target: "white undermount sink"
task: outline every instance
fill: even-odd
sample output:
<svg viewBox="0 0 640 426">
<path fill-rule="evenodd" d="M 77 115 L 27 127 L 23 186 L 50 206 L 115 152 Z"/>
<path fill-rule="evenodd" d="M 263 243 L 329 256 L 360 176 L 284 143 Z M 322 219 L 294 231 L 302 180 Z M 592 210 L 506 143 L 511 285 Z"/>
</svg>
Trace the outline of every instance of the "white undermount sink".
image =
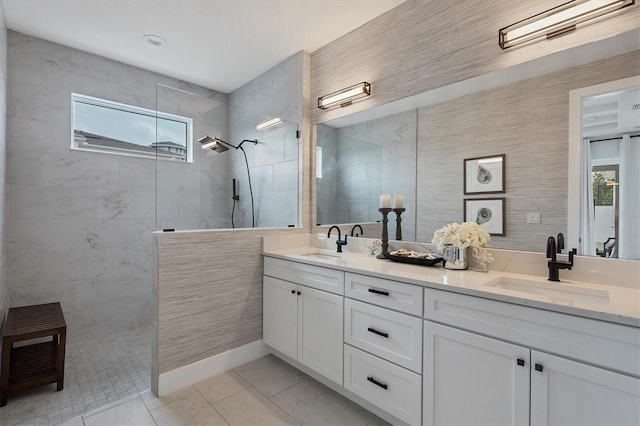
<svg viewBox="0 0 640 426">
<path fill-rule="evenodd" d="M 605 305 L 609 303 L 609 291 L 596 289 L 558 282 L 549 281 L 543 282 L 510 277 L 499 277 L 484 284 L 485 286 L 526 293 L 548 297 L 548 298 L 570 302 L 579 302 L 593 304 Z"/>
<path fill-rule="evenodd" d="M 324 260 L 332 260 L 338 258 L 342 258 L 341 254 L 335 253 L 336 254 L 329 253 L 317 252 L 313 252 L 311 253 L 307 253 L 301 254 L 301 256 L 314 258 Z"/>
</svg>

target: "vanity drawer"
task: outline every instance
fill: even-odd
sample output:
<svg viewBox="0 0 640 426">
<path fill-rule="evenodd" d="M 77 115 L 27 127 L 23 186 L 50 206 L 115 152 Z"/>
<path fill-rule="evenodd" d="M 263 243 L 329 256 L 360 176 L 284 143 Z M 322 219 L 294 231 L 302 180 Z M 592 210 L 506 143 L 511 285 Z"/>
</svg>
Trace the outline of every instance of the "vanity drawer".
<svg viewBox="0 0 640 426">
<path fill-rule="evenodd" d="M 605 367 L 625 373 L 640 376 L 640 330 L 634 327 L 540 309 L 434 289 L 425 289 L 425 310 L 424 315 L 426 319 L 472 331 L 547 352 Z"/>
<path fill-rule="evenodd" d="M 337 294 L 344 295 L 344 272 L 332 269 L 267 257 L 264 257 L 264 274 L 276 278 Z"/>
<path fill-rule="evenodd" d="M 355 348 L 344 344 L 344 387 L 354 393 L 399 419 L 412 425 L 421 425 L 421 376 L 417 374 Z"/>
<path fill-rule="evenodd" d="M 413 315 L 421 316 L 423 309 L 423 288 L 419 286 L 346 272 L 345 277 L 345 296 L 367 302 Z"/>
<path fill-rule="evenodd" d="M 382 308 L 345 298 L 345 342 L 404 367 L 419 373 L 422 371 L 422 319 L 395 312 Z"/>
</svg>

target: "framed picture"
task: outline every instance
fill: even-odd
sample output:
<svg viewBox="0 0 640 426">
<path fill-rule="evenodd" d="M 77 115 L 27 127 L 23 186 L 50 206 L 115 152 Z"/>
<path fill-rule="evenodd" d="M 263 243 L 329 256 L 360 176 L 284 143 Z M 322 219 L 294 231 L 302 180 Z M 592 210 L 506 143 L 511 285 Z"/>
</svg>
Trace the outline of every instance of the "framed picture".
<svg viewBox="0 0 640 426">
<path fill-rule="evenodd" d="M 464 159 L 463 171 L 464 173 L 464 195 L 477 194 L 505 193 L 505 154 L 492 156 Z"/>
<path fill-rule="evenodd" d="M 464 199 L 464 221 L 474 222 L 482 226 L 490 235 L 505 236 L 505 198 L 486 198 L 482 199 Z"/>
</svg>

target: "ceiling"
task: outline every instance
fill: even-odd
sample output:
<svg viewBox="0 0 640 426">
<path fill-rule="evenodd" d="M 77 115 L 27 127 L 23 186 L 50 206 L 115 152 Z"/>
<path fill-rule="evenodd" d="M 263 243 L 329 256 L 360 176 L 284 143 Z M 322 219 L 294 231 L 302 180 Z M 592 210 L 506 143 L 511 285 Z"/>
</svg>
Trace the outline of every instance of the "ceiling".
<svg viewBox="0 0 640 426">
<path fill-rule="evenodd" d="M 3 0 L 8 28 L 17 31 L 173 77 L 226 93 L 230 92 L 301 50 L 312 52 L 400 4 L 406 0 L 101 0 Z M 142 39 L 145 34 L 158 35 L 167 41 L 166 45 L 154 46 Z"/>
<path fill-rule="evenodd" d="M 613 137 L 618 136 L 623 133 L 632 133 L 636 134 L 640 132 L 640 87 L 629 88 L 629 89 L 616 91 L 583 98 L 582 105 L 582 115 L 583 137 Z"/>
</svg>

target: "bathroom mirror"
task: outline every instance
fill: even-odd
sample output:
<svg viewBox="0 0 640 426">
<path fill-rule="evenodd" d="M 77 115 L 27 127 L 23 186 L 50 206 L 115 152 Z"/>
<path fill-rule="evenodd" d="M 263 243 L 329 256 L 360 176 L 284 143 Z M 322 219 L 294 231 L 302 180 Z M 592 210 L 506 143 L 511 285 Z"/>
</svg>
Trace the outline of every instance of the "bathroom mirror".
<svg viewBox="0 0 640 426">
<path fill-rule="evenodd" d="M 416 109 L 371 120 L 343 125 L 339 122 L 327 122 L 318 125 L 316 129 L 316 145 L 317 225 L 348 224 L 365 224 L 380 221 L 382 217 L 378 211 L 380 194 L 402 194 L 406 211 L 401 217 L 403 240 L 415 240 L 415 208 L 416 126 L 417 122 Z M 373 235 L 368 234 L 372 227 L 368 225 L 364 231 L 366 236 L 379 237 L 379 226 L 373 226 Z M 391 213 L 388 219 L 393 223 L 396 219 L 395 214 Z"/>
<path fill-rule="evenodd" d="M 492 236 L 491 246 L 497 248 L 543 252 L 547 237 L 561 232 L 570 235 L 572 201 L 568 201 L 568 189 L 573 183 L 569 171 L 569 94 L 572 90 L 637 74 L 638 52 L 637 32 L 632 32 L 584 45 L 567 52 L 561 52 L 397 101 L 323 122 L 320 115 L 316 131 L 321 136 L 325 125 L 340 129 L 384 119 L 409 110 L 416 112 L 415 201 L 415 241 L 430 241 L 434 231 L 445 224 L 464 221 L 463 200 L 484 198 L 480 195 L 463 195 L 463 159 L 505 154 L 505 236 Z M 320 188 L 317 195 L 318 212 L 325 208 Z M 540 214 L 540 224 L 528 219 L 530 213 Z M 576 238 L 567 242 L 566 249 L 577 247 L 577 232 Z M 392 239 L 394 229 L 390 220 L 389 234 Z M 350 175 L 347 170 L 342 180 L 348 181 Z M 376 205 L 369 209 L 378 215 Z M 394 188 L 382 192 L 395 193 Z M 371 89 L 375 97 L 375 84 Z"/>
<path fill-rule="evenodd" d="M 640 75 L 574 90 L 570 93 L 569 198 L 569 242 L 578 247 L 579 254 L 624 259 L 640 259 L 640 167 L 640 79 Z"/>
</svg>

